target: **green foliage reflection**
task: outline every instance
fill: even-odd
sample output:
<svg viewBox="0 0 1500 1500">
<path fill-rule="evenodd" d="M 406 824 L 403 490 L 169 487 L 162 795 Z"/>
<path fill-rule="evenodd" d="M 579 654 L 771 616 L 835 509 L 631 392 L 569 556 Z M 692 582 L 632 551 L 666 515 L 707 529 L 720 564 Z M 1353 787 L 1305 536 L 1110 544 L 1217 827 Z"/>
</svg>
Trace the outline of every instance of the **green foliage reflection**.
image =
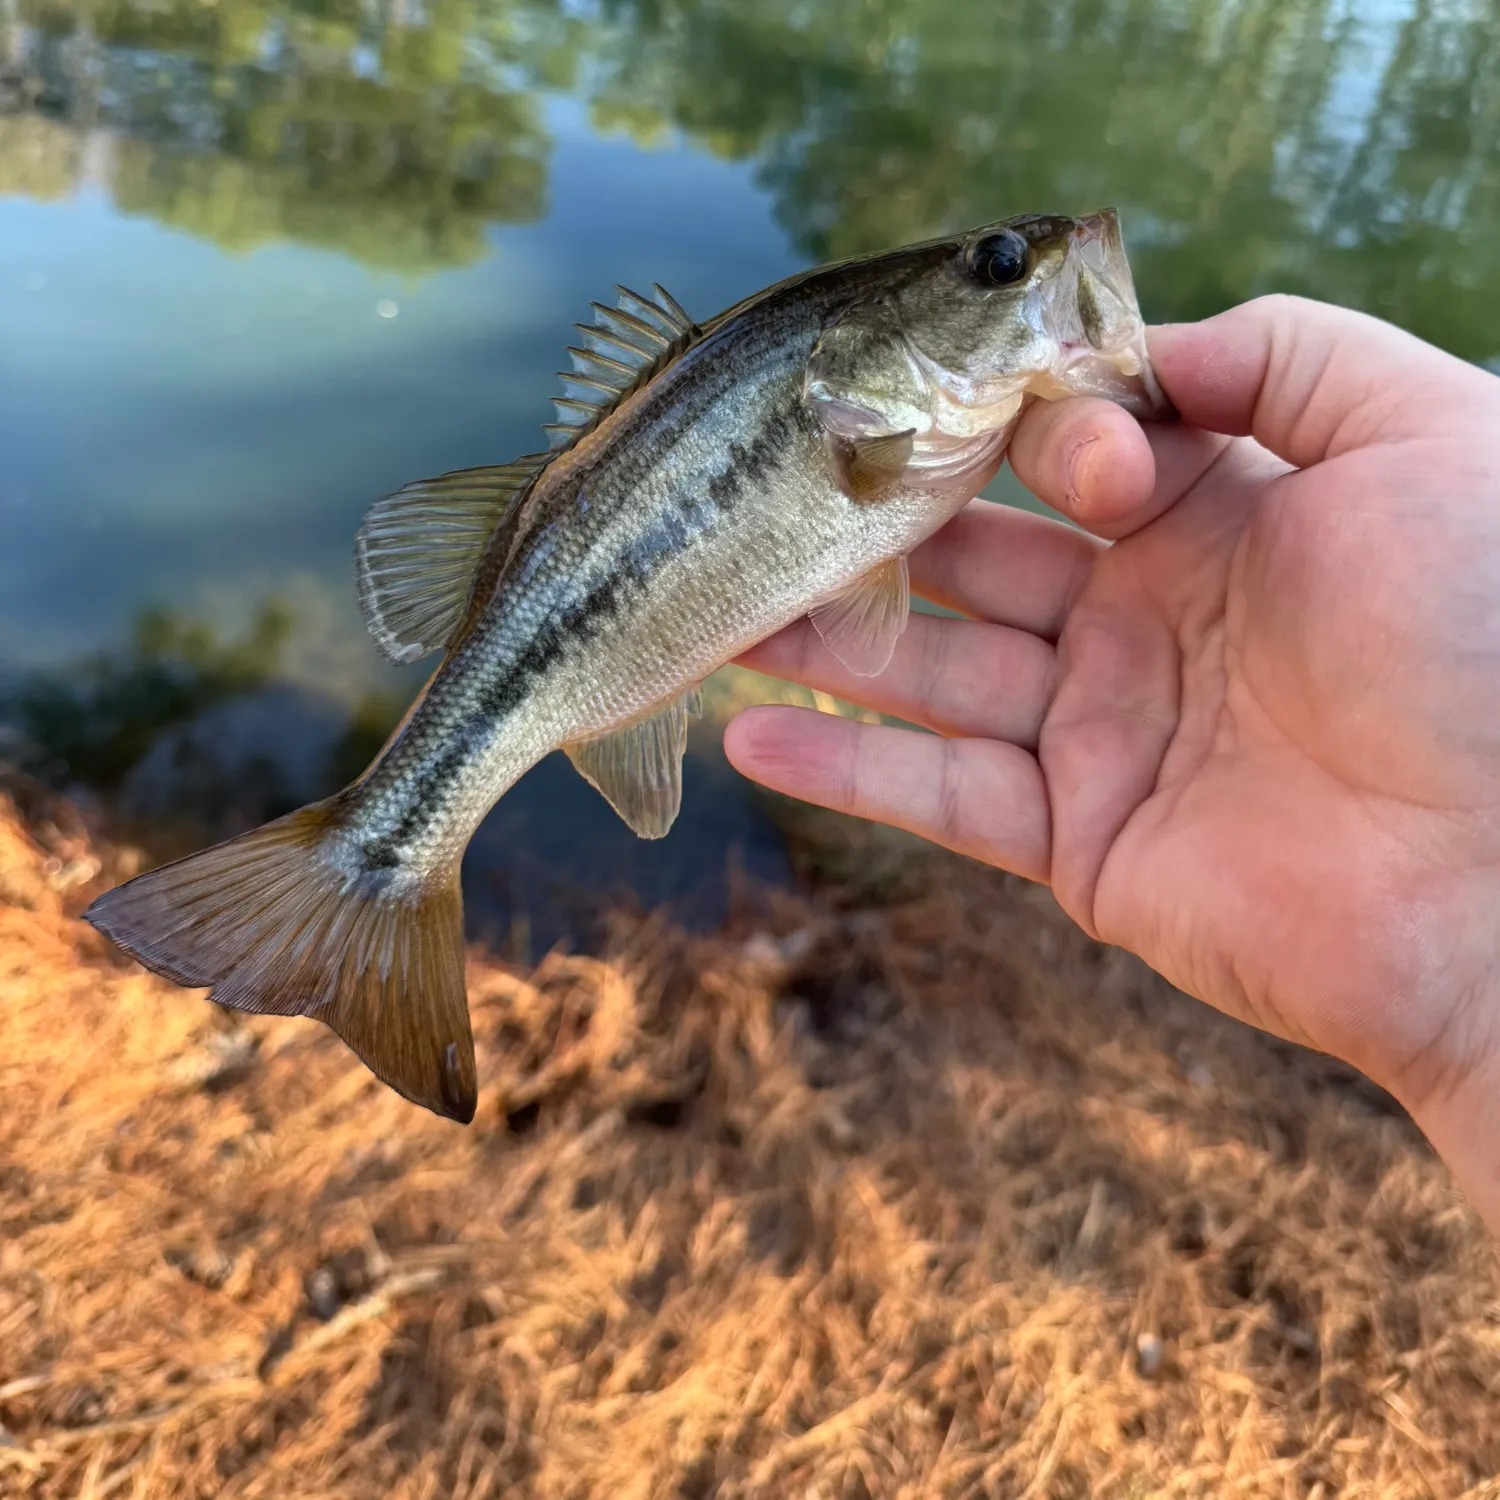
<svg viewBox="0 0 1500 1500">
<path fill-rule="evenodd" d="M 461 263 L 481 255 L 486 223 L 535 220 L 545 209 L 549 145 L 535 88 L 542 82 L 566 83 L 573 50 L 566 42 L 571 27 L 550 4 L 492 6 L 477 0 L 231 0 L 166 0 L 9 0 L 15 7 L 8 48 L 29 112 L 0 119 L 0 190 L 54 196 L 59 181 L 103 176 L 119 208 L 197 233 L 233 250 L 286 238 L 342 251 L 374 266 L 411 271 Z M 33 115 L 59 117 L 71 128 L 38 140 Z"/>
<path fill-rule="evenodd" d="M 756 161 L 787 228 L 812 258 L 854 253 L 1021 211 L 1121 206 L 1152 316 L 1198 317 L 1267 288 L 1296 290 L 1380 312 L 1471 358 L 1500 353 L 1500 150 L 1500 5 L 1493 0 L 1439 0 L 1377 25 L 1344 0 L 990 0 L 821 0 L 605 0 L 609 61 L 592 99 L 596 121 L 650 137 L 667 121 L 726 154 Z"/>
<path fill-rule="evenodd" d="M 281 237 L 340 249 L 371 264 L 413 270 L 461 263 L 482 253 L 484 225 L 543 214 L 550 146 L 541 96 L 560 89 L 584 99 L 596 126 L 654 143 L 678 133 L 725 157 L 753 161 L 787 228 L 810 258 L 867 249 L 1021 210 L 1122 206 L 1152 314 L 1194 317 L 1272 286 L 1372 308 L 1471 358 L 1500 354 L 1500 48 L 1500 0 L 1429 0 L 1379 12 L 1348 0 L 684 0 L 445 0 L 0 0 L 0 189 L 53 198 L 87 176 L 105 180 L 119 205 L 238 248 Z"/>
<path fill-rule="evenodd" d="M 64 671 L 33 674 L 0 703 L 0 720 L 20 731 L 28 769 L 60 783 L 80 782 L 102 790 L 113 790 L 166 730 L 189 721 L 207 709 L 274 681 L 294 623 L 290 611 L 276 599 L 264 603 L 240 640 L 224 640 L 214 626 L 165 609 L 147 609 L 137 617 L 129 646 L 75 663 Z"/>
</svg>

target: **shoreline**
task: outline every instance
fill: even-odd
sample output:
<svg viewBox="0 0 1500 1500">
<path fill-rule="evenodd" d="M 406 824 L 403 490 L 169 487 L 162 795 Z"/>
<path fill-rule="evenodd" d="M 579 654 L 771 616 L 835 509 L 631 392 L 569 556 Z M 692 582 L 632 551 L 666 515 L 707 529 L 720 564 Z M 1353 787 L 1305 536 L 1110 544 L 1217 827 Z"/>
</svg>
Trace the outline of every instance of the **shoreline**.
<svg viewBox="0 0 1500 1500">
<path fill-rule="evenodd" d="M 1108 1496 L 1177 1493 L 1453 1495 L 1500 1469 L 1488 1394 L 1500 1381 L 1500 1274 L 1490 1242 L 1408 1120 L 1352 1070 L 1249 1031 L 1178 995 L 1133 959 L 1084 940 L 1041 890 L 935 851 L 900 851 L 901 879 L 874 900 L 848 878 L 874 865 L 856 824 L 802 848 L 810 893 L 755 892 L 717 933 L 691 937 L 648 915 L 619 913 L 599 957 L 555 952 L 522 967 L 470 948 L 469 989 L 480 1061 L 480 1113 L 467 1131 L 424 1114 L 385 1090 L 316 1022 L 230 1016 L 120 960 L 75 914 L 132 856 L 94 840 L 69 804 L 16 777 L 0 790 L 0 1493 L 255 1494 L 810 1495 L 922 1493 Z"/>
</svg>

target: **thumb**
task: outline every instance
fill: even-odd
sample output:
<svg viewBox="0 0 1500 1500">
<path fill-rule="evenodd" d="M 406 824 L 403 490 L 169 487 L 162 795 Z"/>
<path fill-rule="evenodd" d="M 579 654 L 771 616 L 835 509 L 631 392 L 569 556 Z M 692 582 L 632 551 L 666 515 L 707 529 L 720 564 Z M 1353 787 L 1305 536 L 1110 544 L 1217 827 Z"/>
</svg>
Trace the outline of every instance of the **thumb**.
<svg viewBox="0 0 1500 1500">
<path fill-rule="evenodd" d="M 1375 317 L 1309 299 L 1272 294 L 1197 323 L 1160 326 L 1149 331 L 1149 352 L 1163 387 L 1188 423 L 1223 435 L 1249 435 L 1286 462 L 1300 468 L 1372 443 L 1430 434 L 1484 388 L 1493 394 L 1495 378 Z"/>
</svg>

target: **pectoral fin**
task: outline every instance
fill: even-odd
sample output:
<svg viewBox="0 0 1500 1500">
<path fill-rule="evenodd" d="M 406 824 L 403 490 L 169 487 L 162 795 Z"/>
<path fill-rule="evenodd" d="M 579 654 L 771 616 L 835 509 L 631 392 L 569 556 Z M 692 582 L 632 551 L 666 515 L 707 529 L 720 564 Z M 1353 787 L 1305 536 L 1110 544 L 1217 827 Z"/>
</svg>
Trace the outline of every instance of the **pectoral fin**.
<svg viewBox="0 0 1500 1500">
<path fill-rule="evenodd" d="M 596 739 L 563 746 L 578 772 L 595 787 L 640 838 L 655 839 L 667 834 L 681 809 L 682 767 L 688 716 L 701 713 L 701 695 L 696 685 L 671 705 L 637 724 Z"/>
<path fill-rule="evenodd" d="M 870 503 L 886 498 L 899 483 L 910 461 L 914 444 L 915 428 L 902 432 L 865 438 L 848 437 L 830 431 L 825 434 L 825 446 L 836 482 L 841 490 L 858 503 Z"/>
<path fill-rule="evenodd" d="M 862 676 L 876 676 L 888 665 L 900 634 L 906 628 L 909 612 L 908 568 L 904 556 L 877 566 L 834 597 L 810 612 L 810 617 L 825 645 L 850 671 Z"/>
</svg>

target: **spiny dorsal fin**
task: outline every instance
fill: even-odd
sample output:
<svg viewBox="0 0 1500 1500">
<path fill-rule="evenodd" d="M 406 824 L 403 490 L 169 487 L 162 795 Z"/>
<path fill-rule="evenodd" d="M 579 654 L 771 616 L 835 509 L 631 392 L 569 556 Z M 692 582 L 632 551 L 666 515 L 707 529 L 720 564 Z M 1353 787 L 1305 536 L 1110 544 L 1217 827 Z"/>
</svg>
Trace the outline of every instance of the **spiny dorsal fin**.
<svg viewBox="0 0 1500 1500">
<path fill-rule="evenodd" d="M 497 530 L 517 516 L 520 502 L 551 455 L 535 453 L 505 465 L 464 470 L 410 484 L 380 500 L 367 513 L 356 540 L 356 564 L 359 601 L 366 625 L 386 655 L 397 661 L 411 662 L 447 644 L 464 615 L 479 567 Z"/>
<path fill-rule="evenodd" d="M 575 325 L 584 334 L 583 347 L 568 347 L 574 369 L 558 373 L 564 384 L 564 395 L 554 398 L 559 420 L 545 427 L 553 450 L 569 447 L 596 426 L 626 398 L 685 350 L 701 331 L 677 302 L 659 285 L 654 284 L 650 299 L 617 285 L 618 301 L 614 309 L 594 302 L 595 322 Z"/>
<path fill-rule="evenodd" d="M 701 715 L 701 692 L 696 684 L 671 704 L 643 721 L 600 738 L 563 746 L 578 772 L 598 790 L 639 838 L 654 839 L 666 835 L 677 817 L 681 802 L 683 757 L 689 715 Z"/>
<path fill-rule="evenodd" d="M 904 555 L 878 565 L 845 588 L 810 611 L 810 617 L 827 649 L 852 672 L 861 676 L 878 676 L 889 663 L 899 637 L 907 625 L 909 613 L 908 569 Z"/>
</svg>

